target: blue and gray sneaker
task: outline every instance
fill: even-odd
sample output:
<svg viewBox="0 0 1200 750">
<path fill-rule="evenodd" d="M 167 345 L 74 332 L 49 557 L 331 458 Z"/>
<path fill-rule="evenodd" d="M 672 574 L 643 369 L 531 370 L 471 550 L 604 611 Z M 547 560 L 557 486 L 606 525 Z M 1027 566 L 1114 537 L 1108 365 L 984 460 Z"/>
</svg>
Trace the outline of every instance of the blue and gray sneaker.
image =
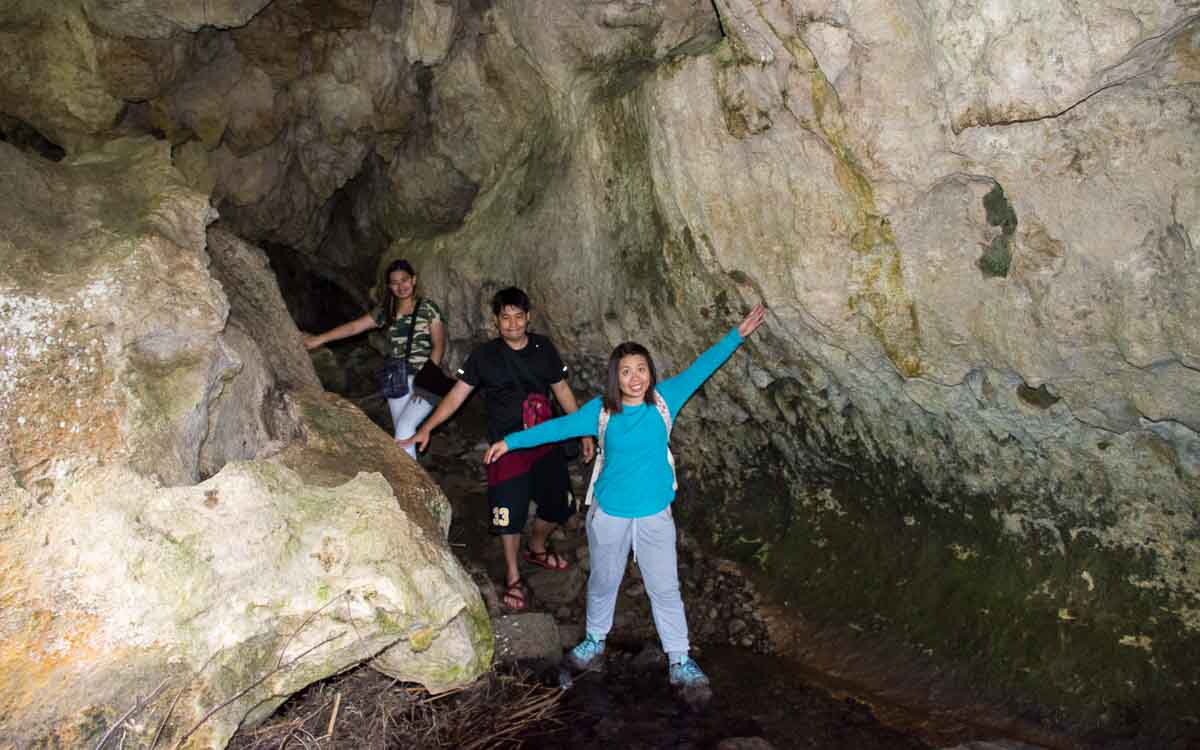
<svg viewBox="0 0 1200 750">
<path fill-rule="evenodd" d="M 669 677 L 670 685 L 677 690 L 680 695 L 687 703 L 695 705 L 707 703 L 711 698 L 712 694 L 709 680 L 694 660 L 687 658 L 683 661 L 671 664 L 669 668 Z"/>
<path fill-rule="evenodd" d="M 583 671 L 600 668 L 604 660 L 605 641 L 594 638 L 591 634 L 587 634 L 585 638 L 565 655 L 564 660 L 567 665 L 576 671 Z"/>
</svg>

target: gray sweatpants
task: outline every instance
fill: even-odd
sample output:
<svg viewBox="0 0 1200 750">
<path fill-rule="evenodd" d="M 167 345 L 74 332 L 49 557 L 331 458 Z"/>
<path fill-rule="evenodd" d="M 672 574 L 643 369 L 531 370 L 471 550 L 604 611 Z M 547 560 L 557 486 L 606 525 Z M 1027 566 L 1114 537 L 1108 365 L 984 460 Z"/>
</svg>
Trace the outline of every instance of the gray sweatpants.
<svg viewBox="0 0 1200 750">
<path fill-rule="evenodd" d="M 655 515 L 638 518 L 624 518 L 608 515 L 595 503 L 589 511 L 587 520 L 590 566 L 587 599 L 587 632 L 597 639 L 603 639 L 611 629 L 617 597 L 631 548 L 638 563 L 652 607 L 653 616 L 663 649 L 668 653 L 686 653 L 689 648 L 687 623 L 678 580 L 676 541 L 676 530 L 670 506 Z"/>
</svg>

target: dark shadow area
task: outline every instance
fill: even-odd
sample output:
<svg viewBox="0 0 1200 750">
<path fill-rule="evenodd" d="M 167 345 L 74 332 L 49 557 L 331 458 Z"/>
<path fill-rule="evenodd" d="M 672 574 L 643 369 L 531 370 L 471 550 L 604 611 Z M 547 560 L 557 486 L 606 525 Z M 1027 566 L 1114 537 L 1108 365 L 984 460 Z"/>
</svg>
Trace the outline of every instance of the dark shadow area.
<svg viewBox="0 0 1200 750">
<path fill-rule="evenodd" d="M 22 120 L 0 113 L 0 141 L 6 142 L 24 151 L 35 154 L 50 161 L 59 162 L 65 157 L 65 150 L 60 146 L 47 138 L 32 126 Z"/>
<path fill-rule="evenodd" d="M 562 693 L 556 688 L 542 684 L 531 674 L 518 670 L 493 671 L 466 688 L 433 696 L 419 686 L 394 680 L 365 666 L 313 685 L 289 699 L 270 720 L 255 728 L 243 728 L 230 739 L 229 750 L 274 750 L 285 747 L 360 750 L 389 750 L 393 748 L 474 748 L 519 747 L 520 737 L 538 736 L 559 730 L 565 723 L 558 706 Z"/>
<path fill-rule="evenodd" d="M 262 247 L 278 280 L 279 287 L 290 315 L 302 331 L 318 333 L 329 329 L 370 312 L 367 296 L 368 289 L 364 288 L 359 296 L 351 294 L 342 286 L 315 272 L 310 268 L 307 258 L 292 248 L 270 243 L 263 243 Z M 346 341 L 365 343 L 366 335 Z"/>
</svg>

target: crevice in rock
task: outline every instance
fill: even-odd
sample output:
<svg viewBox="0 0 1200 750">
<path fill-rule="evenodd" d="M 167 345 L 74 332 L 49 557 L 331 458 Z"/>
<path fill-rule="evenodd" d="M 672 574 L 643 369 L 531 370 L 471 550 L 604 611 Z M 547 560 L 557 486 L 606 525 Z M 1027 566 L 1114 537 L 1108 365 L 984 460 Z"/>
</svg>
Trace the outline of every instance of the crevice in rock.
<svg viewBox="0 0 1200 750">
<path fill-rule="evenodd" d="M 65 150 L 59 145 L 51 141 L 30 124 L 17 118 L 0 113 L 0 141 L 6 142 L 24 151 L 35 154 L 50 161 L 59 162 L 65 157 Z"/>
<path fill-rule="evenodd" d="M 1123 364 L 1135 370 L 1146 373 L 1152 373 L 1163 370 L 1174 365 L 1190 372 L 1200 373 L 1200 368 L 1194 365 L 1189 365 L 1177 356 L 1161 359 L 1144 364 L 1140 364 L 1131 360 L 1127 354 L 1118 348 L 1119 361 Z"/>
<path fill-rule="evenodd" d="M 1035 117 L 1006 119 L 969 124 L 964 126 L 952 125 L 952 130 L 958 135 L 969 129 L 976 128 L 1003 127 L 1021 125 L 1056 119 L 1064 116 L 1096 96 L 1112 88 L 1118 87 L 1128 83 L 1138 76 L 1133 76 L 1106 84 L 1089 93 L 1073 103 L 1059 111 Z"/>
<path fill-rule="evenodd" d="M 1141 420 L 1143 425 L 1150 429 L 1156 426 L 1165 426 L 1185 432 L 1189 435 L 1196 438 L 1200 438 L 1200 433 L 1193 429 L 1183 422 L 1175 419 L 1160 419 L 1158 420 L 1142 415 Z"/>
<path fill-rule="evenodd" d="M 1175 38 L 1190 26 L 1200 22 L 1200 15 L 1193 14 L 1182 18 L 1169 28 L 1160 33 L 1149 36 L 1138 43 L 1118 62 L 1100 71 L 1099 78 L 1103 78 L 1130 65 L 1140 59 L 1149 59 L 1151 64 L 1143 66 L 1142 70 L 1137 74 L 1121 76 L 1122 80 L 1127 80 L 1145 72 L 1161 61 L 1165 47 L 1161 43 Z M 1150 48 L 1157 45 L 1159 49 L 1150 51 Z"/>
<path fill-rule="evenodd" d="M 280 445 L 302 438 L 303 433 L 302 420 L 296 412 L 294 402 L 288 398 L 286 389 L 276 386 L 269 390 L 262 401 L 261 410 L 261 419 L 266 429 L 268 438 Z"/>
<path fill-rule="evenodd" d="M 1086 428 L 1094 430 L 1111 435 L 1117 436 L 1125 434 L 1123 431 L 1117 430 L 1090 420 L 1075 413 L 1068 405 L 1068 411 L 1070 418 Z M 1053 438 L 1044 438 L 1034 442 L 1040 447 Z"/>
<path fill-rule="evenodd" d="M 156 122 L 151 103 L 147 101 L 131 101 L 124 108 L 118 120 L 117 129 L 151 136 L 157 140 L 165 140 L 168 136 L 161 124 Z M 177 146 L 184 141 L 186 138 L 172 144 Z M 184 131 L 185 136 L 190 137 L 190 131 Z"/>
<path fill-rule="evenodd" d="M 1035 117 L 1005 119 L 961 125 L 952 122 L 951 129 L 957 135 L 971 128 L 1019 125 L 1054 119 L 1064 116 L 1096 96 L 1113 88 L 1119 87 L 1148 76 L 1164 57 L 1168 46 L 1164 43 L 1187 31 L 1189 27 L 1200 22 L 1200 16 L 1192 15 L 1184 18 L 1173 25 L 1170 29 L 1141 41 L 1119 62 L 1101 71 L 1098 76 L 1101 80 L 1114 72 L 1127 68 L 1134 68 L 1133 72 L 1127 73 L 1098 87 L 1059 111 Z M 1133 64 L 1139 60 L 1148 60 L 1138 67 Z M 1146 51 L 1154 45 L 1161 45 L 1158 50 Z"/>
<path fill-rule="evenodd" d="M 1061 397 L 1052 393 L 1044 383 L 1035 388 L 1023 383 L 1017 387 L 1017 394 L 1022 401 L 1030 405 L 1040 409 L 1047 409 L 1062 400 Z"/>
</svg>

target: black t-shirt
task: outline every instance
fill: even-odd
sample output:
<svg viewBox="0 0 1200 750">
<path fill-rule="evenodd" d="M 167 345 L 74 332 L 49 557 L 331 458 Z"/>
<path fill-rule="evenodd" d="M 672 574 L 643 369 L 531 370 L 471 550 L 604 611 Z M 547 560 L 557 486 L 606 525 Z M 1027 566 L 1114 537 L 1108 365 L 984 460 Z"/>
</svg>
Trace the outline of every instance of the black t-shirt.
<svg viewBox="0 0 1200 750">
<path fill-rule="evenodd" d="M 526 347 L 513 351 L 500 337 L 477 347 L 458 371 L 458 377 L 472 387 L 482 388 L 488 416 L 488 437 L 492 443 L 510 433 L 522 429 L 522 403 L 528 394 L 539 391 L 549 396 L 549 386 L 566 378 L 567 369 L 549 338 L 530 333 Z M 517 358 L 524 368 L 515 362 L 505 362 L 506 355 Z"/>
</svg>

